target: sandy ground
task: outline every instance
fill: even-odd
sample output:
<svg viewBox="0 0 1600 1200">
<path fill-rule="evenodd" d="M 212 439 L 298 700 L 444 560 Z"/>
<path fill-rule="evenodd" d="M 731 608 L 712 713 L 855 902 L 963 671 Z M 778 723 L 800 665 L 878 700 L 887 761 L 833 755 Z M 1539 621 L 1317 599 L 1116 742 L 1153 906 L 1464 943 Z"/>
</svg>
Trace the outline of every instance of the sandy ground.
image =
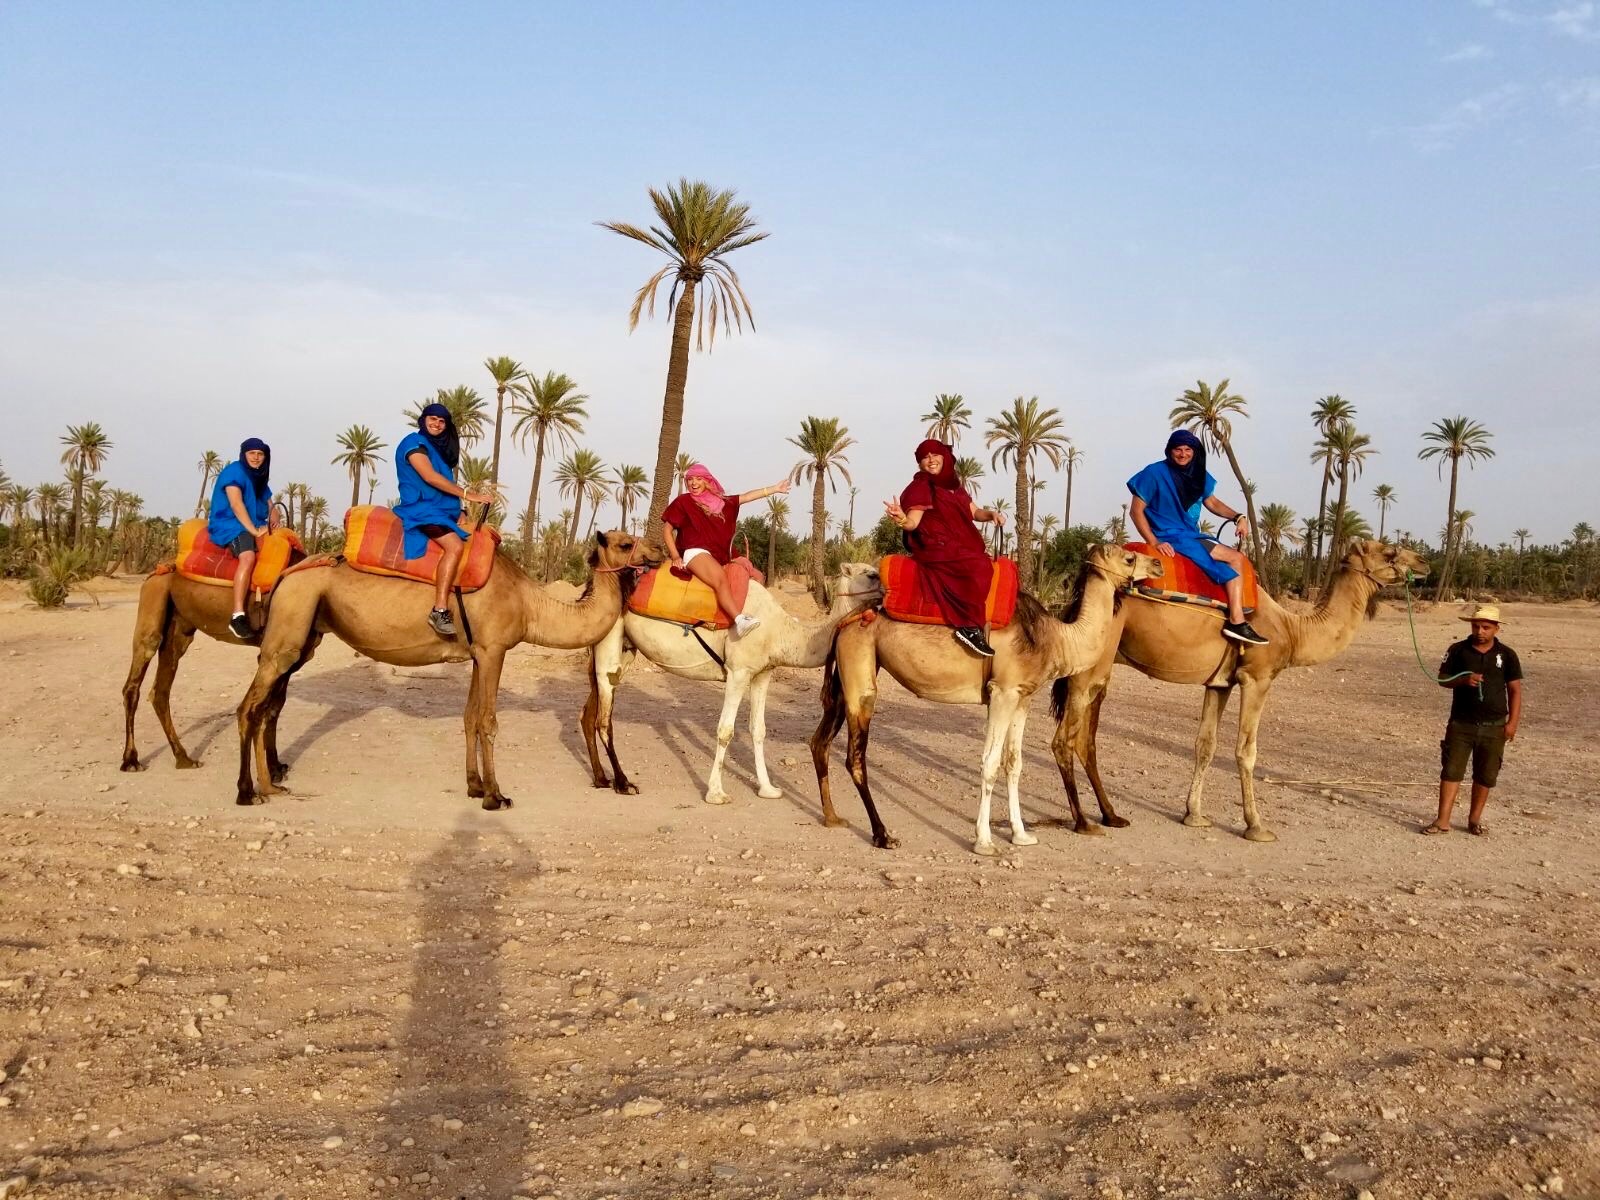
<svg viewBox="0 0 1600 1200">
<path fill-rule="evenodd" d="M 1511 606 L 1505 634 L 1528 669 L 1528 715 L 1488 814 L 1491 836 L 1424 838 L 1446 698 L 1416 670 L 1403 613 L 1385 611 L 1334 664 L 1281 677 L 1262 728 L 1261 777 L 1264 807 L 1278 844 L 1243 842 L 1231 756 L 1220 753 L 1209 784 L 1213 831 L 1180 826 L 1198 694 L 1118 671 L 1102 734 L 1102 757 L 1131 828 L 1093 839 L 1042 826 L 1040 845 L 988 862 L 970 854 L 981 713 L 884 692 L 872 744 L 877 797 L 901 849 L 874 851 L 837 752 L 835 791 L 851 830 L 822 828 L 804 740 L 816 720 L 815 675 L 789 674 L 774 687 L 768 750 L 784 800 L 754 797 L 747 740 L 735 745 L 727 808 L 699 801 L 719 699 L 717 689 L 635 669 L 619 701 L 619 748 L 643 795 L 592 791 L 580 753 L 581 656 L 524 648 L 511 661 L 501 699 L 500 773 L 517 807 L 486 814 L 464 796 L 460 726 L 465 670 L 395 671 L 328 641 L 292 691 L 281 733 L 294 793 L 254 810 L 234 806 L 234 711 L 253 658 L 202 639 L 187 658 L 174 697 L 180 731 L 204 768 L 178 773 L 147 706 L 139 717 L 146 773 L 117 772 L 133 584 L 101 585 L 100 603 L 43 614 L 0 592 L 0 1181 L 0 1195 L 302 1197 L 1351 1197 L 1600 1196 L 1600 937 L 1594 783 L 1600 616 L 1593 608 Z M 1061 812 L 1043 701 L 1036 698 L 1024 784 L 1030 820 Z M 1429 662 L 1465 627 L 1438 611 L 1419 620 Z"/>
</svg>

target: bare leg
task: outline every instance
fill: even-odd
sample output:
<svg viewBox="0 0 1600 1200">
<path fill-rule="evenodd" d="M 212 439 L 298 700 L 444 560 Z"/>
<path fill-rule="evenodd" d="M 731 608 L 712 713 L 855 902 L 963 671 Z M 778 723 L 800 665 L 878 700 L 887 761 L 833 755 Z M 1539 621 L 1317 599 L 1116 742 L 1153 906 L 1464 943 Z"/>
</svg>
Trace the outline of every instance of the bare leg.
<svg viewBox="0 0 1600 1200">
<path fill-rule="evenodd" d="M 766 730 L 765 713 L 768 690 L 773 674 L 770 669 L 756 676 L 752 682 L 749 695 L 750 701 L 749 721 L 758 787 L 757 795 L 766 799 L 782 798 L 782 790 L 773 785 L 768 775 L 764 754 L 764 746 Z"/>
<path fill-rule="evenodd" d="M 1195 746 L 1195 761 L 1184 824 L 1193 827 L 1210 827 L 1212 823 L 1204 814 L 1202 797 L 1205 775 L 1214 757 L 1219 721 L 1232 689 L 1207 687 L 1204 692 L 1202 716 Z"/>
<path fill-rule="evenodd" d="M 737 714 L 751 679 L 747 669 L 735 669 L 728 674 L 724 687 L 724 696 L 716 733 L 716 746 L 704 797 L 706 803 L 720 805 L 729 803 L 729 798 L 722 786 L 722 770 L 727 751 L 735 732 Z"/>
<path fill-rule="evenodd" d="M 455 581 L 465 544 L 459 536 L 452 532 L 448 532 L 432 539 L 442 549 L 442 558 L 436 573 L 435 584 L 435 595 L 433 607 L 438 610 L 447 610 L 449 593 Z"/>
<path fill-rule="evenodd" d="M 1243 571 L 1247 560 L 1241 552 L 1218 543 L 1211 546 L 1211 557 L 1232 567 L 1241 573 L 1224 585 L 1229 605 L 1229 622 L 1236 624 L 1245 620 L 1242 604 Z"/>
<path fill-rule="evenodd" d="M 1484 831 L 1481 819 L 1492 789 L 1480 784 L 1474 783 L 1471 788 L 1468 827 L 1469 833 L 1480 834 Z"/>
<path fill-rule="evenodd" d="M 258 555 L 256 551 L 250 550 L 240 555 L 233 580 L 233 613 L 246 612 L 247 595 Z"/>
<path fill-rule="evenodd" d="M 719 608 L 730 617 L 738 616 L 742 608 L 735 602 L 723 568 L 708 554 L 696 555 L 692 562 L 686 564 L 686 569 L 695 577 L 711 587 L 716 597 Z"/>
<path fill-rule="evenodd" d="M 1461 786 L 1459 781 L 1441 781 L 1439 787 L 1438 813 L 1432 825 L 1425 828 L 1425 832 L 1429 830 L 1436 832 L 1448 832 L 1453 811 Z"/>
</svg>

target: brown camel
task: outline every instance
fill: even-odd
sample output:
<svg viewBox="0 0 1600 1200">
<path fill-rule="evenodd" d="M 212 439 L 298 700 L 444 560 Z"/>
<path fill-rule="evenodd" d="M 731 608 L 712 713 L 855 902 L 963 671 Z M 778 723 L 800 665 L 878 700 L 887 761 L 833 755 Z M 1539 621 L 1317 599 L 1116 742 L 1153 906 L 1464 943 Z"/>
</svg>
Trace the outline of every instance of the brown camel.
<svg viewBox="0 0 1600 1200">
<path fill-rule="evenodd" d="M 1018 798 L 1028 700 L 1044 682 L 1085 669 L 1100 659 L 1118 604 L 1118 589 L 1134 580 L 1162 576 L 1163 568 L 1156 558 L 1108 545 L 1090 547 L 1069 621 L 1056 620 L 1034 597 L 1020 594 L 1014 620 L 989 636 L 996 657 L 986 661 L 952 640 L 947 627 L 912 624 L 885 618 L 848 624 L 838 632 L 824 672 L 822 718 L 810 741 L 826 826 L 844 825 L 833 807 L 828 772 L 828 751 L 841 726 L 848 724 L 847 757 L 850 773 L 867 811 L 875 847 L 888 849 L 898 845 L 880 819 L 867 782 L 867 746 L 877 696 L 876 681 L 880 667 L 920 698 L 946 703 L 987 704 L 988 710 L 982 760 L 982 778 L 974 851 L 988 856 L 997 853 L 990 831 L 991 796 L 1003 756 L 1006 768 L 1012 844 L 1022 847 L 1038 842 L 1025 828 Z"/>
<path fill-rule="evenodd" d="M 1209 828 L 1202 806 L 1203 779 L 1215 752 L 1219 720 L 1235 685 L 1242 695 L 1236 756 L 1247 839 L 1266 843 L 1277 839 L 1261 822 L 1253 786 L 1258 727 L 1272 681 L 1285 668 L 1320 665 L 1346 649 L 1381 587 L 1428 574 L 1427 564 L 1411 550 L 1365 539 L 1350 546 L 1324 599 L 1310 615 L 1289 614 L 1263 590 L 1251 623 L 1270 640 L 1267 646 L 1242 646 L 1223 639 L 1216 615 L 1197 607 L 1133 598 L 1122 606 L 1102 657 L 1092 668 L 1054 685 L 1052 703 L 1059 722 L 1052 745 L 1078 831 L 1093 830 L 1082 814 L 1074 776 L 1073 754 L 1081 758 L 1098 800 L 1104 825 L 1120 828 L 1129 824 L 1113 810 L 1098 770 L 1096 740 L 1100 712 L 1115 662 L 1130 665 L 1148 676 L 1167 682 L 1200 685 L 1206 688 L 1184 825 Z"/>
<path fill-rule="evenodd" d="M 125 718 L 125 744 L 121 767 L 123 771 L 143 770 L 135 744 L 135 720 L 142 683 L 151 659 L 160 655 L 150 700 L 169 743 L 177 769 L 195 769 L 202 764 L 188 754 L 179 739 L 170 713 L 170 697 L 177 670 L 197 631 L 230 646 L 251 646 L 235 637 L 227 627 L 233 604 L 229 587 L 195 581 L 170 571 L 148 577 L 141 588 L 133 638 L 131 665 L 123 687 Z M 272 782 L 281 782 L 288 769 L 277 756 L 276 727 L 288 683 L 286 674 L 274 698 L 265 725 L 266 750 Z"/>
<path fill-rule="evenodd" d="M 287 576 L 277 589 L 263 634 L 257 673 L 238 709 L 240 764 L 236 802 L 245 806 L 282 790 L 273 783 L 263 735 L 274 693 L 288 673 L 308 660 L 325 634 L 332 633 L 361 654 L 387 664 L 409 666 L 472 660 L 473 670 L 465 713 L 467 793 L 490 811 L 513 803 L 499 788 L 494 772 L 497 692 L 506 652 L 523 641 L 563 650 L 590 647 L 611 631 L 622 611 L 639 543 L 627 532 L 596 533 L 596 547 L 589 557 L 593 575 L 582 597 L 575 604 L 554 600 L 506 555 L 499 554 L 487 585 L 458 599 L 462 614 L 456 639 L 443 639 L 427 625 L 426 593 L 415 581 L 360 572 L 344 563 Z M 255 747 L 260 783 L 252 784 L 251 747 Z"/>
</svg>

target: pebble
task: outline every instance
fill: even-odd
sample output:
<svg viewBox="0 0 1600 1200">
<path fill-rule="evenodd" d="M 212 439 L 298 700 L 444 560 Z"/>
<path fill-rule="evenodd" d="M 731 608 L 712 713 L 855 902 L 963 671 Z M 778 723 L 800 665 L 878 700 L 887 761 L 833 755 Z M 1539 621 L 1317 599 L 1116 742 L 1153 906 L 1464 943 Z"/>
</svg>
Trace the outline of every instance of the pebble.
<svg viewBox="0 0 1600 1200">
<path fill-rule="evenodd" d="M 1325 1145 L 1339 1145 L 1342 1139 L 1339 1135 L 1330 1131 L 1324 1131 L 1320 1136 L 1319 1141 Z"/>
<path fill-rule="evenodd" d="M 1367 1189 L 1362 1189 L 1357 1193 L 1356 1200 L 1375 1200 L 1373 1193 Z"/>
<path fill-rule="evenodd" d="M 227 1009 L 229 1002 L 229 996 L 221 993 L 217 993 L 208 996 L 208 1002 L 213 1009 Z"/>
<path fill-rule="evenodd" d="M 745 1122 L 739 1128 L 740 1135 L 750 1137 L 755 1136 L 758 1132 L 756 1127 L 753 1123 Z"/>
<path fill-rule="evenodd" d="M 116 869 L 116 873 L 121 876 L 130 877 L 137 877 L 143 874 L 142 868 L 138 864 L 124 863 L 119 863 Z"/>
<path fill-rule="evenodd" d="M 665 1104 L 662 1100 L 651 1097 L 639 1097 L 628 1101 L 622 1105 L 621 1112 L 624 1117 L 648 1117 L 663 1111 Z"/>
<path fill-rule="evenodd" d="M 195 1017 L 191 1015 L 186 1017 L 180 1031 L 187 1037 L 191 1039 L 198 1039 L 202 1036 Z"/>
<path fill-rule="evenodd" d="M 725 1179 L 735 1177 L 738 1173 L 738 1168 L 732 1164 L 722 1163 L 714 1163 L 711 1168 L 712 1175 L 716 1177 Z"/>
<path fill-rule="evenodd" d="M 201 1141 L 201 1135 L 194 1133 L 186 1133 L 179 1140 L 186 1144 L 192 1145 Z"/>
<path fill-rule="evenodd" d="M 1552 1173 L 1546 1177 L 1543 1183 L 1544 1190 L 1551 1195 L 1560 1195 L 1564 1193 L 1564 1179 L 1559 1173 Z"/>
<path fill-rule="evenodd" d="M 461 1119 L 451 1118 L 442 1121 L 442 1128 L 450 1132 L 456 1132 L 463 1128 L 464 1123 Z"/>
<path fill-rule="evenodd" d="M 340 1148 L 344 1143 L 344 1139 L 339 1136 L 330 1136 L 322 1142 L 323 1149 L 332 1150 Z"/>
</svg>

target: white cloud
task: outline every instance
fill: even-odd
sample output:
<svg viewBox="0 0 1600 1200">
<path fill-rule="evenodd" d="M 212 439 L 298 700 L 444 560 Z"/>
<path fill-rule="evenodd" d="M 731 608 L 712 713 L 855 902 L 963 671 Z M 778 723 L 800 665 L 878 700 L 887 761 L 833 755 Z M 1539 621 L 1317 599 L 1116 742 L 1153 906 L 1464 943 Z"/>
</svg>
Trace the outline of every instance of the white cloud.
<svg viewBox="0 0 1600 1200">
<path fill-rule="evenodd" d="M 1557 9 L 1541 19 L 1559 35 L 1582 41 L 1591 41 L 1600 36 L 1597 30 L 1597 6 L 1590 0 L 1584 0 Z"/>
<path fill-rule="evenodd" d="M 1563 81 L 1549 85 L 1550 92 L 1558 106 L 1564 109 L 1591 112 L 1600 112 L 1600 77 L 1588 77 L 1579 79 Z"/>
<path fill-rule="evenodd" d="M 354 208 L 441 220 L 463 220 L 463 215 L 453 207 L 417 188 L 392 186 L 376 186 L 323 175 L 258 167 L 234 168 L 235 174 L 249 181 L 272 186 L 289 198 L 302 201 L 328 201 Z"/>
<path fill-rule="evenodd" d="M 1419 150 L 1431 153 L 1446 150 L 1480 129 L 1498 122 L 1521 106 L 1526 91 L 1521 84 L 1507 83 L 1476 96 L 1465 99 L 1451 106 L 1432 121 L 1423 124 L 1398 128 L 1398 132 L 1410 139 Z"/>
<path fill-rule="evenodd" d="M 1439 61 L 1447 63 L 1479 61 L 1488 59 L 1492 57 L 1492 50 L 1478 42 L 1464 45 L 1453 51 L 1442 56 Z"/>
</svg>

